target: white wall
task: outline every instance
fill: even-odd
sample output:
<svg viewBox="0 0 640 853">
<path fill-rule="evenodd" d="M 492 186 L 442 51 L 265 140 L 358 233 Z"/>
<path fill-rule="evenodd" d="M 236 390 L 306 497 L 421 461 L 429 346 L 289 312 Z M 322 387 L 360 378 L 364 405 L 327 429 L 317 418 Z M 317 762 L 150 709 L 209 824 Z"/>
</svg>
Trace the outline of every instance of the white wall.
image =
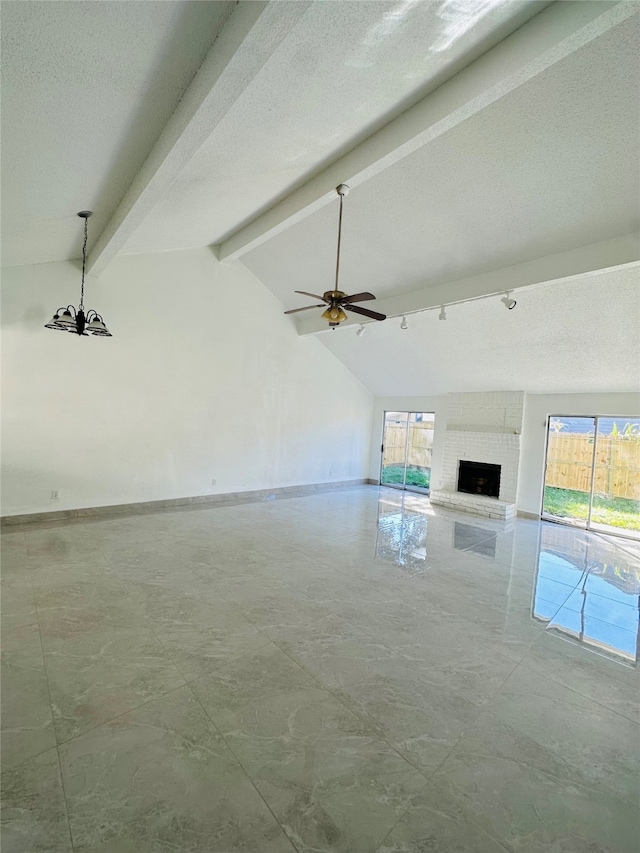
<svg viewBox="0 0 640 853">
<path fill-rule="evenodd" d="M 2 270 L 2 515 L 6 515 L 363 478 L 368 476 L 372 396 L 315 338 L 300 338 L 278 302 L 242 264 L 222 264 L 206 249 L 120 257 L 100 278 L 87 280 L 85 304 L 102 312 L 114 338 L 82 338 L 42 328 L 57 307 L 78 301 L 80 278 L 78 265 L 64 262 Z M 59 501 L 49 497 L 53 489 L 61 490 Z"/>
<path fill-rule="evenodd" d="M 539 515 L 542 501 L 547 417 L 551 414 L 619 416 L 640 417 L 640 393 L 601 393 L 599 394 L 576 394 L 526 395 L 521 450 L 520 474 L 517 501 L 517 510 Z M 613 363 L 610 369 L 615 370 Z"/>
<path fill-rule="evenodd" d="M 431 488 L 441 488 L 444 439 L 447 420 L 447 396 L 421 396 L 419 397 L 375 397 L 373 403 L 373 414 L 371 430 L 371 448 L 369 464 L 369 478 L 378 481 L 380 476 L 381 456 L 380 450 L 383 440 L 384 415 L 385 411 L 435 412 L 434 439 L 432 457 Z"/>
<path fill-rule="evenodd" d="M 596 394 L 577 394 L 525 395 L 524 417 L 521 437 L 519 475 L 516 502 L 518 511 L 539 515 L 542 501 L 547 416 L 551 414 L 619 416 L 640 417 L 640 393 L 600 393 Z M 455 395 L 425 397 L 375 397 L 373 404 L 373 414 L 369 468 L 369 477 L 378 480 L 380 469 L 380 447 L 382 442 L 384 411 L 435 411 L 435 424 L 431 482 L 434 489 L 443 488 L 443 468 L 446 426 L 448 417 L 448 409 Z M 481 423 L 482 412 L 478 413 L 478 422 Z"/>
</svg>

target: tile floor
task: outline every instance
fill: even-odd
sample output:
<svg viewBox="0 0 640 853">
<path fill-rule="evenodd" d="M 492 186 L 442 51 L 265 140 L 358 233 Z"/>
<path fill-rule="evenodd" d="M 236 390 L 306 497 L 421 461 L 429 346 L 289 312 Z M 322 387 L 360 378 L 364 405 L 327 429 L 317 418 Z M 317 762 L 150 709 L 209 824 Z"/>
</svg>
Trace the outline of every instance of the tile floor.
<svg viewBox="0 0 640 853">
<path fill-rule="evenodd" d="M 639 792 L 638 621 L 640 562 L 634 545 L 552 524 L 521 520 L 508 525 L 432 508 L 425 497 L 367 486 L 281 500 L 27 527 L 2 534 L 3 738 L 3 853 L 164 853 L 332 851 L 394 853 L 597 853 L 637 853 L 640 848 Z"/>
</svg>

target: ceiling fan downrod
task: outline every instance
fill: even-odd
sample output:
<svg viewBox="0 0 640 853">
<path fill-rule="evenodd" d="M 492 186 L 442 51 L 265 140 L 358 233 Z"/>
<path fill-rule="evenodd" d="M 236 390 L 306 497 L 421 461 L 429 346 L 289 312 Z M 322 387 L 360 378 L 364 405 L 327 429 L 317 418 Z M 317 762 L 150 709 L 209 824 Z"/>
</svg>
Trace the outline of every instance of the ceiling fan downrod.
<svg viewBox="0 0 640 853">
<path fill-rule="evenodd" d="M 340 184 L 336 189 L 340 202 L 336 263 L 336 269 L 334 289 L 326 292 L 321 296 L 305 291 L 294 291 L 320 301 L 320 304 L 291 309 L 283 313 L 291 314 L 315 308 L 327 306 L 321 316 L 328 321 L 330 327 L 334 329 L 342 322 L 349 318 L 343 309 L 345 308 L 373 320 L 381 321 L 386 319 L 386 315 L 352 304 L 358 302 L 372 300 L 376 298 L 372 293 L 365 292 L 349 295 L 339 289 L 340 264 L 342 231 L 343 201 L 350 188 L 345 184 Z"/>
<path fill-rule="evenodd" d="M 339 279 L 342 229 L 343 209 L 343 203 L 344 197 L 348 194 L 350 189 L 347 184 L 341 184 L 336 187 L 336 192 L 340 199 L 338 226 L 335 281 L 334 290 L 324 294 L 325 300 L 329 302 L 329 306 L 322 315 L 323 318 L 329 321 L 329 325 L 335 329 L 340 323 L 348 318 L 340 305 L 340 301 L 347 294 L 339 290 Z"/>
</svg>

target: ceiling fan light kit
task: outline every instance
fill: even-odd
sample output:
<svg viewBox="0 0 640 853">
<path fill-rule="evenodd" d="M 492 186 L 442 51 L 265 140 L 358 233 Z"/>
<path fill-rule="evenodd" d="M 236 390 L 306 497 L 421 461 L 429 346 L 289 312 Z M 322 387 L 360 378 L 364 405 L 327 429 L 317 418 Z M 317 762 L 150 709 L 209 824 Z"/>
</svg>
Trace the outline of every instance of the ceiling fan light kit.
<svg viewBox="0 0 640 853">
<path fill-rule="evenodd" d="M 373 320 L 381 321 L 386 319 L 386 315 L 352 304 L 358 302 L 372 300 L 376 298 L 372 293 L 365 292 L 349 295 L 339 289 L 339 285 L 343 200 L 350 190 L 347 184 L 340 184 L 336 189 L 340 202 L 338 232 L 335 284 L 334 289 L 325 292 L 322 296 L 302 291 L 294 291 L 320 301 L 318 304 L 290 310 L 283 312 L 288 315 L 315 308 L 328 306 L 322 314 L 322 318 L 328 321 L 330 327 L 334 329 L 348 318 L 344 308 Z"/>
<path fill-rule="evenodd" d="M 91 308 L 85 315 L 84 306 L 84 287 L 86 263 L 86 253 L 88 229 L 87 222 L 92 213 L 91 211 L 80 211 L 77 215 L 84 220 L 84 238 L 82 254 L 82 275 L 80 303 L 77 309 L 71 305 L 57 309 L 49 323 L 45 324 L 45 328 L 64 331 L 83 336 L 92 335 L 106 337 L 112 336 L 108 330 L 101 315 Z"/>
<path fill-rule="evenodd" d="M 325 309 L 321 316 L 328 321 L 332 326 L 336 326 L 348 318 L 346 314 L 339 305 L 338 305 Z M 334 291 L 329 293 L 333 295 Z"/>
</svg>

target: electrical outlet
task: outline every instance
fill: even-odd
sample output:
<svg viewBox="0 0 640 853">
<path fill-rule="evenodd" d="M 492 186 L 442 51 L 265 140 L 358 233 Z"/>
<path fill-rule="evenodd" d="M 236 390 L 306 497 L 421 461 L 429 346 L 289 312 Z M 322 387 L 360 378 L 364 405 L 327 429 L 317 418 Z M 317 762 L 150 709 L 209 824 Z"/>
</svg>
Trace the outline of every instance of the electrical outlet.
<svg viewBox="0 0 640 853">
<path fill-rule="evenodd" d="M 51 499 L 55 500 L 59 500 L 60 496 L 60 491 L 58 490 L 52 490 L 51 495 Z"/>
<path fill-rule="evenodd" d="M 211 481 L 211 485 L 214 486 L 217 484 L 217 480 L 216 479 L 212 479 Z"/>
</svg>

